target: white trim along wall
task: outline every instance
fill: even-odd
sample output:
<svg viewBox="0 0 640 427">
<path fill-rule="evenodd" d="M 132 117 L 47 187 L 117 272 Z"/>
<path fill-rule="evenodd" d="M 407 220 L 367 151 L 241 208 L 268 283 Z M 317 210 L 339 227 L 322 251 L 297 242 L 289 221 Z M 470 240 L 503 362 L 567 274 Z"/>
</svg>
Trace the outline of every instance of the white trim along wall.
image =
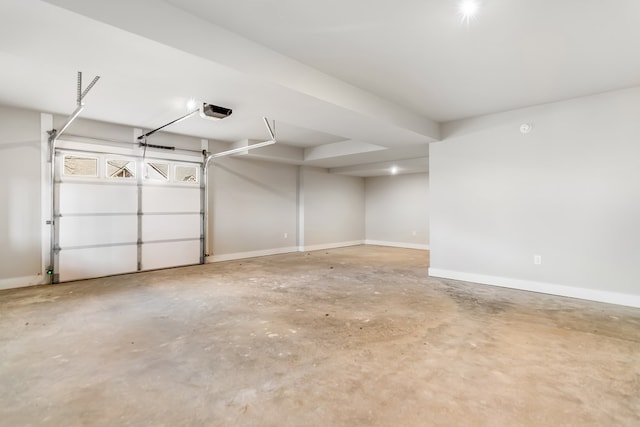
<svg viewBox="0 0 640 427">
<path fill-rule="evenodd" d="M 541 293 L 594 301 L 614 304 L 640 308 L 640 295 L 627 294 L 570 286 L 500 277 L 429 268 L 429 276 L 433 277 L 456 280 L 473 283 Z"/>
<path fill-rule="evenodd" d="M 44 284 L 47 283 L 42 274 L 36 274 L 36 275 L 20 277 L 8 278 L 0 279 L 0 290 L 4 290 L 9 289 L 25 287 Z"/>
<path fill-rule="evenodd" d="M 425 244 L 416 244 L 400 242 L 393 242 L 374 240 L 368 239 L 364 241 L 364 244 L 371 245 L 393 247 L 412 249 L 421 250 L 430 250 L 429 245 Z"/>
</svg>

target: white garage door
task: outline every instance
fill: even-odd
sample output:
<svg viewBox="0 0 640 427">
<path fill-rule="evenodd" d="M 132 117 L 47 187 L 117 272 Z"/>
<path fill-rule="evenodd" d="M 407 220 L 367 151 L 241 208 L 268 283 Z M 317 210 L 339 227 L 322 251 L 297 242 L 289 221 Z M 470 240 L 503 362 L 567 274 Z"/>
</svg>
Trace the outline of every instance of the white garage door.
<svg viewBox="0 0 640 427">
<path fill-rule="evenodd" d="M 164 154 L 160 157 L 138 156 L 135 150 L 64 141 L 58 141 L 56 155 L 54 258 L 54 283 L 133 272 L 201 263 L 202 222 L 201 162 L 198 156 Z"/>
</svg>

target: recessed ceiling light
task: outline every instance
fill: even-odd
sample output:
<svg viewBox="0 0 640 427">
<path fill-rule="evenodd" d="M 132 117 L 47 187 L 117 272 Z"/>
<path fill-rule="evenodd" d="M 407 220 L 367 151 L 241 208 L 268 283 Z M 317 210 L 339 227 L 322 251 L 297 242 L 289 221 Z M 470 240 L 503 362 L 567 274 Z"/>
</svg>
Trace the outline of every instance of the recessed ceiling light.
<svg viewBox="0 0 640 427">
<path fill-rule="evenodd" d="M 396 166 L 392 166 L 394 167 L 391 167 L 390 171 L 391 175 L 396 175 L 398 172 L 398 167 Z"/>
<path fill-rule="evenodd" d="M 475 18 L 479 10 L 480 6 L 478 0 L 464 0 L 459 3 L 458 12 L 460 15 L 463 22 L 468 24 L 471 19 Z"/>
<path fill-rule="evenodd" d="M 196 110 L 197 107 L 198 109 L 198 104 L 196 100 L 192 97 L 187 101 L 186 106 L 187 111 L 192 111 Z"/>
</svg>

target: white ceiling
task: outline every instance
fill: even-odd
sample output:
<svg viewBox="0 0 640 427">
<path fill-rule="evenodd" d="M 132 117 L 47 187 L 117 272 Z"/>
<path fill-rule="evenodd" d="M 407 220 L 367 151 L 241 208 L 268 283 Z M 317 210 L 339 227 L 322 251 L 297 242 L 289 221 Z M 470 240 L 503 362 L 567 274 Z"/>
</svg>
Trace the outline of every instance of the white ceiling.
<svg viewBox="0 0 640 427">
<path fill-rule="evenodd" d="M 85 86 L 95 74 L 102 78 L 87 97 L 82 117 L 152 129 L 183 115 L 188 97 L 234 109 L 233 116 L 216 123 L 193 117 L 168 129 L 174 132 L 228 142 L 267 139 L 261 116 L 276 119 L 280 148 L 267 147 L 253 151 L 257 158 L 332 168 L 336 172 L 365 176 L 385 173 L 386 164 L 398 164 L 402 172 L 425 171 L 428 143 L 439 139 L 439 122 L 554 101 L 640 84 L 640 2 L 636 0 L 484 0 L 478 17 L 466 26 L 456 14 L 456 0 L 362 0 L 313 2 L 301 0 L 246 0 L 234 2 L 215 0 L 45 0 L 1 0 L 0 9 L 0 103 L 68 115 L 75 107 L 76 70 L 85 72 Z"/>
<path fill-rule="evenodd" d="M 376 0 L 324 0 L 320 2 L 293 0 L 248 0 L 232 2 L 220 0 L 168 0 L 175 6 L 338 78 L 404 106 L 436 121 L 447 121 L 581 96 L 640 84 L 640 0 L 482 0 L 479 15 L 467 25 L 459 18 L 457 0 L 397 0 L 392 2 Z"/>
</svg>

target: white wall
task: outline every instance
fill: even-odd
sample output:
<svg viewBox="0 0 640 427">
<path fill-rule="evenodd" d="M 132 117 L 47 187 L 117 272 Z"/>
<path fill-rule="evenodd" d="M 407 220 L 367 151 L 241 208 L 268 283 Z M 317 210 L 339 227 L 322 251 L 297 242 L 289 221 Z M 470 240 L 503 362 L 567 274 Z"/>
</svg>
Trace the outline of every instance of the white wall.
<svg viewBox="0 0 640 427">
<path fill-rule="evenodd" d="M 373 244 L 423 249 L 429 249 L 429 179 L 427 173 L 372 177 L 365 179 L 365 206 L 366 244 Z"/>
<path fill-rule="evenodd" d="M 296 231 L 297 167 L 293 166 L 246 159 L 239 157 L 228 157 L 213 161 L 210 167 L 209 186 L 211 244 L 208 253 L 213 256 L 212 260 L 221 260 L 296 251 Z"/>
<path fill-rule="evenodd" d="M 443 126 L 444 140 L 430 146 L 431 242 L 431 275 L 533 290 L 630 305 L 640 306 L 640 87 L 594 96 L 449 123 Z M 519 132 L 520 123 L 532 123 L 533 131 L 525 136 Z M 542 265 L 533 265 L 534 255 L 542 255 Z"/>
<path fill-rule="evenodd" d="M 41 248 L 40 137 L 40 114 L 36 112 L 8 108 L 0 106 L 0 284 L 0 289 L 20 285 L 22 281 L 38 283 L 38 275 L 43 273 L 41 263 Z"/>
<path fill-rule="evenodd" d="M 300 169 L 303 213 L 304 249 L 309 250 L 331 247 L 344 246 L 363 243 L 365 234 L 364 219 L 364 178 L 330 174 L 325 169 L 304 167 Z"/>
</svg>

